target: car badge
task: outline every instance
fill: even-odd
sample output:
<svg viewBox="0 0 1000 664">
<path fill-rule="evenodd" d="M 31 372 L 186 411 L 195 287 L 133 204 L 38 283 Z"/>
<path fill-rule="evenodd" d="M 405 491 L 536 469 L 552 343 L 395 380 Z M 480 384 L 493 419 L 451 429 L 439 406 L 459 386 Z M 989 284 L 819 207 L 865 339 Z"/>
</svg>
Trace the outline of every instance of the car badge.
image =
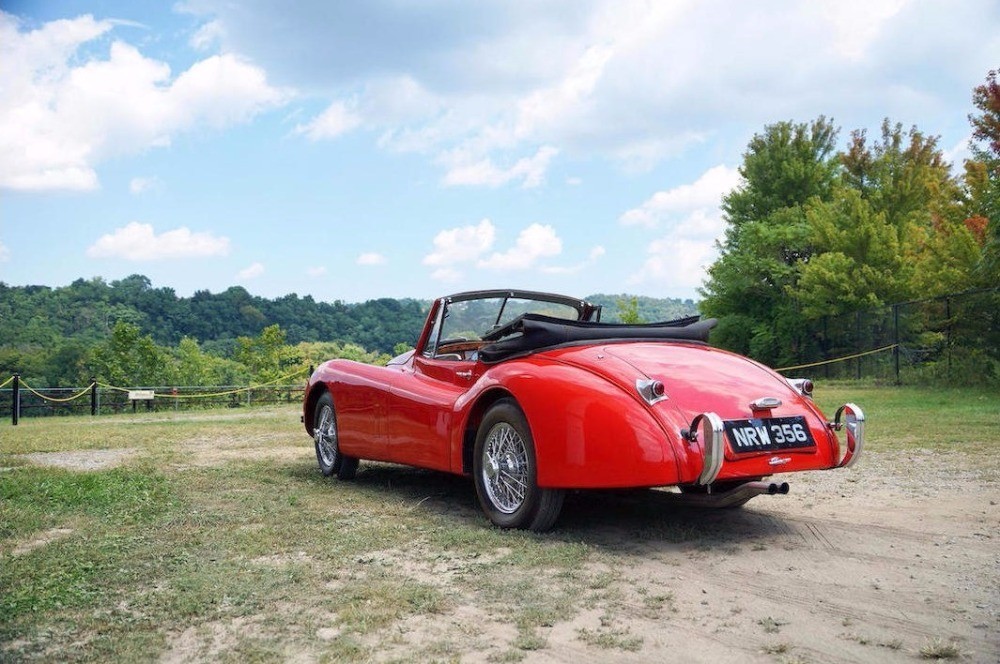
<svg viewBox="0 0 1000 664">
<path fill-rule="evenodd" d="M 773 457 L 768 460 L 769 465 L 773 466 L 782 465 L 787 463 L 791 461 L 791 458 L 787 457 Z"/>
</svg>

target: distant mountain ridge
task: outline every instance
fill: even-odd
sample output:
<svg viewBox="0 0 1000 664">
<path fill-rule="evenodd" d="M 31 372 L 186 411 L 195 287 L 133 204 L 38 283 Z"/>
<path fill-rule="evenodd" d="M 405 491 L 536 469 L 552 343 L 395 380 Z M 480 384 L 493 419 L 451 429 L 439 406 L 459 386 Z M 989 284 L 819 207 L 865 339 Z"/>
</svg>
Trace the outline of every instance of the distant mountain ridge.
<svg viewBox="0 0 1000 664">
<path fill-rule="evenodd" d="M 389 353 L 398 342 L 415 343 L 430 305 L 430 300 L 382 298 L 354 304 L 316 301 L 310 296 L 301 297 L 294 293 L 273 300 L 253 295 L 238 285 L 217 293 L 199 290 L 190 297 L 180 297 L 169 287 L 155 288 L 147 277 L 136 274 L 110 283 L 101 278 L 78 279 L 67 287 L 9 286 L 0 281 L 0 346 L 46 346 L 70 339 L 87 344 L 103 340 L 119 319 L 134 324 L 160 344 L 175 345 L 185 336 L 198 340 L 206 349 L 224 351 L 239 336 L 256 336 L 267 326 L 277 324 L 284 330 L 291 345 L 304 341 L 334 341 L 355 343 L 369 350 Z M 660 299 L 642 296 L 594 294 L 585 299 L 604 307 L 602 321 L 617 322 L 620 302 L 636 298 L 640 318 L 647 322 L 669 320 L 698 313 L 692 300 Z"/>
</svg>

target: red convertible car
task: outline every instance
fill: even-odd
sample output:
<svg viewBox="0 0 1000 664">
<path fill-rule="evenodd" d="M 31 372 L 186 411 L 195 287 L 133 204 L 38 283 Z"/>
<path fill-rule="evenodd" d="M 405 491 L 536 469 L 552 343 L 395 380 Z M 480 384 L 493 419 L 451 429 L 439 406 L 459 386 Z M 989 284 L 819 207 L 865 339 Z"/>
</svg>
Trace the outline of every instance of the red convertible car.
<svg viewBox="0 0 1000 664">
<path fill-rule="evenodd" d="M 465 292 L 434 301 L 415 349 L 380 367 L 339 359 L 324 363 L 310 376 L 304 398 L 304 420 L 323 474 L 352 479 L 360 459 L 386 461 L 472 476 L 483 511 L 496 526 L 544 531 L 555 525 L 567 489 L 677 487 L 680 501 L 734 507 L 761 493 L 787 493 L 789 484 L 764 480 L 772 474 L 850 466 L 858 459 L 863 444 L 864 414 L 855 404 L 844 404 L 830 422 L 811 399 L 812 383 L 805 379 L 790 380 L 751 359 L 708 346 L 706 338 L 715 321 L 695 317 L 665 323 L 629 325 L 600 323 L 601 307 L 568 296 L 513 290 Z"/>
</svg>

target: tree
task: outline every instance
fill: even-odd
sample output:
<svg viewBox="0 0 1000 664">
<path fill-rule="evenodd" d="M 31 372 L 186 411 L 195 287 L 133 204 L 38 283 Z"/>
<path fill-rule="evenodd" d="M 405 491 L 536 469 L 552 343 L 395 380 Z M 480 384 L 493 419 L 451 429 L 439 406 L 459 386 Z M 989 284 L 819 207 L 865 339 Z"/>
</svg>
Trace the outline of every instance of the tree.
<svg viewBox="0 0 1000 664">
<path fill-rule="evenodd" d="M 985 83 L 973 90 L 973 103 L 979 112 L 968 116 L 973 128 L 971 148 L 973 159 L 966 163 L 967 180 L 970 184 L 970 218 L 985 218 L 987 222 L 982 258 L 976 271 L 981 285 L 988 286 L 1000 283 L 1000 86 L 998 70 L 990 70 Z"/>
<path fill-rule="evenodd" d="M 139 326 L 119 320 L 115 325 L 110 338 L 95 348 L 93 360 L 96 374 L 99 380 L 120 387 L 147 386 L 162 383 L 167 365 L 166 354 L 156 345 L 151 336 L 142 334 Z"/>
<path fill-rule="evenodd" d="M 253 337 L 238 337 L 235 359 L 245 365 L 255 380 L 262 383 L 275 380 L 291 372 L 296 365 L 302 363 L 302 356 L 296 349 L 287 346 L 285 332 L 277 325 L 270 325 L 262 330 L 259 336 Z"/>
<path fill-rule="evenodd" d="M 785 291 L 797 284 L 801 268 L 813 255 L 813 238 L 806 214 L 806 203 L 828 199 L 837 180 L 839 161 L 835 151 L 836 127 L 821 116 L 810 124 L 783 122 L 770 126 L 751 140 L 740 169 L 744 181 L 740 187 L 724 197 L 722 207 L 727 225 L 718 260 L 708 270 L 708 280 L 701 292 L 704 298 L 701 307 L 702 313 L 721 319 L 712 340 L 721 345 L 771 363 L 793 356 L 803 330 L 801 317 Z"/>
</svg>

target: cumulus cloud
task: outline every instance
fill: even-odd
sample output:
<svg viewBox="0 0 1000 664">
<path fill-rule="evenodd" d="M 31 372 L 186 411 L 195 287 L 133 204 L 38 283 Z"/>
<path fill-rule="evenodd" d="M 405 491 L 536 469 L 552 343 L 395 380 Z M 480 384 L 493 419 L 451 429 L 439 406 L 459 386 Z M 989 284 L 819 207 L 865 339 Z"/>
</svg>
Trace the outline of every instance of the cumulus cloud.
<svg viewBox="0 0 1000 664">
<path fill-rule="evenodd" d="M 329 106 L 326 110 L 310 122 L 296 126 L 295 133 L 304 135 L 314 141 L 324 139 L 334 138 L 348 132 L 361 125 L 362 121 L 361 117 L 356 111 L 351 109 L 348 103 L 337 101 Z"/>
<path fill-rule="evenodd" d="M 247 267 L 239 271 L 236 276 L 239 280 L 244 281 L 251 280 L 262 276 L 265 272 L 265 268 L 263 264 L 259 262 L 255 262 Z"/>
<path fill-rule="evenodd" d="M 610 157 L 629 169 L 646 169 L 709 141 L 725 127 L 761 125 L 781 118 L 808 119 L 823 111 L 851 128 L 875 125 L 883 117 L 901 115 L 922 125 L 943 126 L 954 114 L 941 95 L 963 94 L 995 63 L 997 10 L 993 0 L 954 3 L 907 0 L 848 0 L 838 3 L 734 3 L 724 0 L 653 2 L 646 0 L 558 0 L 542 3 L 497 2 L 408 4 L 382 0 L 359 3 L 297 3 L 295 10 L 263 0 L 200 0 L 188 9 L 206 20 L 205 32 L 227 52 L 246 54 L 275 77 L 327 97 L 331 105 L 300 129 L 310 139 L 335 137 L 364 126 L 385 149 L 419 151 L 441 167 L 445 184 L 492 187 L 540 183 L 554 156 Z M 523 160 L 534 161 L 531 175 L 511 171 Z M 963 35 L 942 48 L 940 35 Z M 539 160 L 542 149 L 556 150 Z"/>
<path fill-rule="evenodd" d="M 376 266 L 385 264 L 388 260 L 382 254 L 375 252 L 367 252 L 359 255 L 356 261 L 356 265 L 367 266 Z"/>
<path fill-rule="evenodd" d="M 562 242 L 552 226 L 535 223 L 520 232 L 514 246 L 505 252 L 498 252 L 483 260 L 478 261 L 477 267 L 500 270 L 523 270 L 534 266 L 539 259 L 556 256 L 562 252 Z"/>
<path fill-rule="evenodd" d="M 550 162 L 559 151 L 550 146 L 542 146 L 533 156 L 520 159 L 510 167 L 505 169 L 498 167 L 489 159 L 482 159 L 473 163 L 466 163 L 463 157 L 443 159 L 454 162 L 444 177 L 443 181 L 445 185 L 483 185 L 491 187 L 498 187 L 512 181 L 520 181 L 523 188 L 531 188 L 539 186 L 543 181 Z"/>
<path fill-rule="evenodd" d="M 650 243 L 642 266 L 628 278 L 628 283 L 633 285 L 656 284 L 676 290 L 690 290 L 701 285 L 708 267 L 718 256 L 716 243 L 723 235 L 725 224 L 720 207 L 723 196 L 740 185 L 741 179 L 737 170 L 720 165 L 706 171 L 694 182 L 656 193 L 639 206 L 624 213 L 619 218 L 620 224 L 662 229 L 665 233 Z"/>
<path fill-rule="evenodd" d="M 228 255 L 230 248 L 230 238 L 215 235 L 210 232 L 193 232 L 185 226 L 156 235 L 152 225 L 132 221 L 129 224 L 101 237 L 85 251 L 89 258 L 115 258 L 133 261 L 149 261 L 186 258 L 203 258 Z"/>
<path fill-rule="evenodd" d="M 174 135 L 202 126 L 224 128 L 287 102 L 288 93 L 270 86 L 262 69 L 233 54 L 215 55 L 199 61 L 174 77 L 168 64 L 143 56 L 135 46 L 114 39 L 105 50 L 98 40 L 110 36 L 116 22 L 96 20 L 90 16 L 49 22 L 36 29 L 25 29 L 14 16 L 0 11 L 0 88 L 5 92 L 0 98 L 0 188 L 31 191 L 52 190 L 91 190 L 99 186 L 96 167 L 102 160 L 169 144 Z"/>
<path fill-rule="evenodd" d="M 444 268 L 457 264 L 473 262 L 492 247 L 495 239 L 496 230 L 492 222 L 488 219 L 484 219 L 475 225 L 469 225 L 440 231 L 433 239 L 434 250 L 423 258 L 423 264 L 431 267 Z"/>
<path fill-rule="evenodd" d="M 619 222 L 624 225 L 639 225 L 652 228 L 676 215 L 690 214 L 698 210 L 717 209 L 723 196 L 739 186 L 740 182 L 739 171 L 720 165 L 710 169 L 701 175 L 694 183 L 681 185 L 669 190 L 657 192 L 638 207 L 627 211 L 619 217 Z"/>
<path fill-rule="evenodd" d="M 586 260 L 577 263 L 569 266 L 545 266 L 541 268 L 542 272 L 548 274 L 555 274 L 562 275 L 579 273 L 585 269 L 594 265 L 600 258 L 606 254 L 606 249 L 602 246 L 598 245 L 591 249 Z"/>
</svg>

